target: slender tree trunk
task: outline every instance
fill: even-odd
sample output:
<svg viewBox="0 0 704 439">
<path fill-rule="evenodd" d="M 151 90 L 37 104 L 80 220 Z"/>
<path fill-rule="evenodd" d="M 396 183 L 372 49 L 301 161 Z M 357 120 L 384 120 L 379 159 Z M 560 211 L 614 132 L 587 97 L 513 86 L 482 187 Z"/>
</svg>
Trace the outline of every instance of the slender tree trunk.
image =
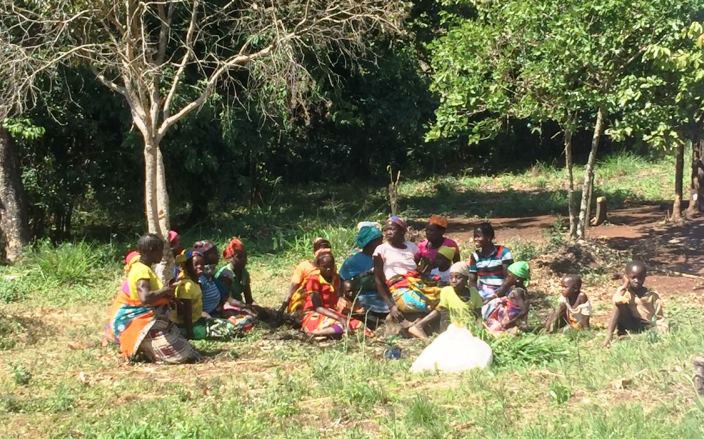
<svg viewBox="0 0 704 439">
<path fill-rule="evenodd" d="M 683 191 L 683 179 L 684 157 L 684 144 L 678 142 L 675 151 L 675 194 L 671 217 L 671 221 L 676 222 L 680 222 L 682 219 L 681 210 L 681 206 Z"/>
<path fill-rule="evenodd" d="M 11 262 L 15 261 L 21 256 L 23 249 L 29 242 L 29 230 L 27 220 L 25 194 L 22 186 L 19 168 L 14 144 L 5 129 L 0 124 L 0 231 L 4 237 L 4 251 L 6 259 Z"/>
<path fill-rule="evenodd" d="M 157 183 L 156 185 L 157 175 L 157 159 L 156 146 L 149 140 L 145 139 L 145 147 L 144 151 L 145 165 L 145 209 L 148 232 L 161 235 L 159 228 L 158 215 Z"/>
<path fill-rule="evenodd" d="M 574 181 L 573 168 L 572 145 L 572 130 L 568 128 L 569 129 L 565 129 L 564 136 L 565 165 L 568 181 L 568 200 L 569 222 L 569 239 L 574 241 L 577 237 L 577 211 L 574 195 Z"/>
<path fill-rule="evenodd" d="M 590 152 L 588 160 L 585 166 L 585 173 L 583 182 L 582 193 L 579 215 L 577 230 L 577 235 L 580 240 L 586 238 L 586 232 L 589 220 L 590 210 L 590 204 L 591 194 L 594 178 L 594 165 L 601 135 L 603 131 L 603 123 L 604 113 L 602 108 L 600 107 L 597 112 Z"/>
<path fill-rule="evenodd" d="M 148 231 L 159 235 L 165 242 L 162 261 L 155 266 L 155 272 L 166 285 L 173 277 L 174 258 L 167 239 L 169 228 L 169 202 L 163 158 L 158 144 L 153 139 L 145 139 L 145 206 Z"/>
<path fill-rule="evenodd" d="M 690 186 L 690 201 L 687 212 L 687 217 L 694 217 L 704 212 L 704 164 L 702 160 L 704 159 L 704 141 L 702 141 L 699 127 L 697 125 L 692 141 L 691 175 Z"/>
</svg>

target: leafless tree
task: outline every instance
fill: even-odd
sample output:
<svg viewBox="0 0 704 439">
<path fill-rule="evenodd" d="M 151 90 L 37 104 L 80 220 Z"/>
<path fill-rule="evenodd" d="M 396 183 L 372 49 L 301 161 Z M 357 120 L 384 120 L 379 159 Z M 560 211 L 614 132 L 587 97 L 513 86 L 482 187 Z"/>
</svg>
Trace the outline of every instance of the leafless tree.
<svg viewBox="0 0 704 439">
<path fill-rule="evenodd" d="M 328 66 L 334 62 L 355 62 L 370 51 L 367 41 L 371 34 L 396 32 L 403 14 L 400 0 L 271 0 L 249 1 L 159 0 L 149 1 L 127 0 L 74 0 L 18 1 L 0 0 L 1 41 L 16 49 L 13 63 L 0 67 L 0 83 L 10 77 L 9 86 L 1 86 L 0 96 L 14 102 L 32 100 L 34 79 L 59 64 L 80 64 L 89 66 L 101 82 L 113 91 L 124 96 L 129 105 L 134 125 L 141 133 L 144 143 L 145 177 L 145 207 L 148 230 L 164 237 L 169 229 L 169 198 L 167 193 L 161 143 L 171 127 L 204 104 L 218 88 L 229 82 L 238 82 L 240 91 L 267 84 L 274 90 L 286 90 L 292 99 L 302 98 L 309 89 L 291 86 L 300 78 L 310 78 L 310 66 Z M 168 279 L 170 270 L 164 270 L 162 277 Z M 165 261 L 171 252 L 165 251 Z"/>
</svg>

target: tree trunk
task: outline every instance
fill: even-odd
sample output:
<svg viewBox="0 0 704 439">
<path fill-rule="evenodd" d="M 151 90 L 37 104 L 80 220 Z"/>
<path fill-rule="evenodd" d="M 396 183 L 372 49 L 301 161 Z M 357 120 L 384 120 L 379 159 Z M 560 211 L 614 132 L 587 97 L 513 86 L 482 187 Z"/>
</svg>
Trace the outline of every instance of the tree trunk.
<svg viewBox="0 0 704 439">
<path fill-rule="evenodd" d="M 704 158 L 704 143 L 700 135 L 698 126 L 693 137 L 692 146 L 691 172 L 690 191 L 690 201 L 687 212 L 687 217 L 694 217 L 704 212 L 704 164 L 702 161 Z"/>
<path fill-rule="evenodd" d="M 167 239 L 169 228 L 169 202 L 163 158 L 158 144 L 153 139 L 145 139 L 145 206 L 148 231 L 161 236 L 165 243 L 162 261 L 155 266 L 155 271 L 165 285 L 173 278 L 174 258 Z"/>
<path fill-rule="evenodd" d="M 572 129 L 566 129 L 564 134 L 565 165 L 568 181 L 568 201 L 569 223 L 569 233 L 568 235 L 570 240 L 575 240 L 577 237 L 577 216 L 574 189 L 573 161 L 572 152 Z"/>
<path fill-rule="evenodd" d="M 4 251 L 6 259 L 11 262 L 15 262 L 21 255 L 24 247 L 29 243 L 29 232 L 27 220 L 25 194 L 22 186 L 20 173 L 14 145 L 6 130 L 0 124 L 0 231 L 4 237 Z"/>
<path fill-rule="evenodd" d="M 671 221 L 676 222 L 681 222 L 682 218 L 681 213 L 681 206 L 683 191 L 683 179 L 684 157 L 684 145 L 679 141 L 675 150 L 675 195 L 671 217 Z"/>
<path fill-rule="evenodd" d="M 145 138 L 145 147 L 144 151 L 145 165 L 145 210 L 147 225 L 147 229 L 149 233 L 160 234 L 158 219 L 158 209 L 157 186 L 156 182 L 157 178 L 157 161 L 156 146 Z"/>
<path fill-rule="evenodd" d="M 589 220 L 591 194 L 594 178 L 594 165 L 601 135 L 603 131 L 603 109 L 600 107 L 597 112 L 590 152 L 587 163 L 585 166 L 585 172 L 582 190 L 582 194 L 579 215 L 577 230 L 577 235 L 579 239 L 586 239 L 586 232 Z"/>
</svg>

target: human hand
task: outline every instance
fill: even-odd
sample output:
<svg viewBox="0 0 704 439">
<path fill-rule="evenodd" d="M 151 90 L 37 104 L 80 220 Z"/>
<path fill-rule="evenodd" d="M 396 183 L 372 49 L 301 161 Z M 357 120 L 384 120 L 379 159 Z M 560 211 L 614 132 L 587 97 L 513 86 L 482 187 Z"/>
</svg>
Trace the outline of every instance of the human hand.
<svg viewBox="0 0 704 439">
<path fill-rule="evenodd" d="M 399 311 L 397 306 L 393 305 L 390 309 L 389 311 L 389 315 L 397 322 L 399 322 L 404 320 L 404 318 L 403 314 Z"/>
</svg>

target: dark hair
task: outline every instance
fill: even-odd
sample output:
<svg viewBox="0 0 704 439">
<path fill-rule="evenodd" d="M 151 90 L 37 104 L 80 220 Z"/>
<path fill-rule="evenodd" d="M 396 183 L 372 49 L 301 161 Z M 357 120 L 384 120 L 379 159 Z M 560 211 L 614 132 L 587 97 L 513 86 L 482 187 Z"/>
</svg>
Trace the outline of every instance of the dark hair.
<svg viewBox="0 0 704 439">
<path fill-rule="evenodd" d="M 155 251 L 158 249 L 163 249 L 164 244 L 164 240 L 157 235 L 152 233 L 148 233 L 140 237 L 137 243 L 137 247 L 138 251 L 141 255 L 145 255 L 150 252 Z"/>
<path fill-rule="evenodd" d="M 329 240 L 325 238 L 319 237 L 314 239 L 313 244 L 313 251 L 315 252 L 321 248 L 331 248 L 331 244 Z"/>
<path fill-rule="evenodd" d="M 635 260 L 627 263 L 626 268 L 625 266 L 625 271 L 628 272 L 632 271 L 634 269 L 641 269 L 645 273 L 647 272 L 647 268 L 645 264 L 641 261 L 635 261 Z"/>
<path fill-rule="evenodd" d="M 572 281 L 576 283 L 576 285 L 581 287 L 582 282 L 581 277 L 579 274 L 566 274 L 563 278 L 563 279 L 568 281 Z"/>
<path fill-rule="evenodd" d="M 474 231 L 479 233 L 484 236 L 489 238 L 490 239 L 494 239 L 495 235 L 494 229 L 492 225 L 488 222 L 482 222 L 474 228 Z"/>
</svg>

